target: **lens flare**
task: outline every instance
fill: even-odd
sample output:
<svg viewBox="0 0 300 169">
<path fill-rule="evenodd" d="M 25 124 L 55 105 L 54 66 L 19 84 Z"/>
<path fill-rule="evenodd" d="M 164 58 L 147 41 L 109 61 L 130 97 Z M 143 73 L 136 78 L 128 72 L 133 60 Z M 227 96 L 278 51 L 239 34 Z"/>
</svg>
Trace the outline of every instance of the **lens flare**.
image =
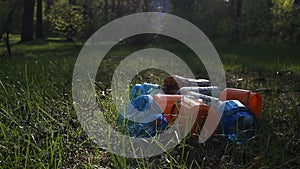
<svg viewBox="0 0 300 169">
<path fill-rule="evenodd" d="M 152 6 L 152 12 L 168 13 L 170 11 L 171 7 L 170 0 L 153 0 L 152 3 L 151 8 Z M 157 30 L 160 31 L 164 28 L 165 24 L 166 24 L 164 19 L 164 15 L 156 15 L 151 19 L 152 25 L 152 27 Z"/>
</svg>

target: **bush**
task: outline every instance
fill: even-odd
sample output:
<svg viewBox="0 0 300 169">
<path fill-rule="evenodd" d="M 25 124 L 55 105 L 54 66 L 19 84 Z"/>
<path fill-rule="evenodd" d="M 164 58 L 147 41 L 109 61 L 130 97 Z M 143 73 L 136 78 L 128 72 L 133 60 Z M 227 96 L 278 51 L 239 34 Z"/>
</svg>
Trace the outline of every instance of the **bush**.
<svg viewBox="0 0 300 169">
<path fill-rule="evenodd" d="M 85 26 L 83 17 L 82 10 L 79 6 L 71 5 L 68 2 L 64 1 L 57 1 L 51 8 L 47 17 L 47 18 L 51 23 L 55 31 L 59 34 L 65 36 L 67 41 L 72 41 L 76 38 L 80 38 L 84 32 L 84 28 Z"/>
</svg>

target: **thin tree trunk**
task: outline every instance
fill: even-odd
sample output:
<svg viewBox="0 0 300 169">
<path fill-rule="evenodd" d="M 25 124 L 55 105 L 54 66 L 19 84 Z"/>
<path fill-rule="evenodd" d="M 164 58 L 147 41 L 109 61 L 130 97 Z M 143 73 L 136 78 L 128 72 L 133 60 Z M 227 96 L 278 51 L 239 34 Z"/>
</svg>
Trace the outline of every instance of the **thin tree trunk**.
<svg viewBox="0 0 300 169">
<path fill-rule="evenodd" d="M 43 25 L 43 0 L 37 0 L 37 4 L 36 19 L 36 38 L 38 39 L 42 39 L 44 38 Z"/>
<path fill-rule="evenodd" d="M 233 18 L 235 14 L 234 11 L 234 0 L 230 0 L 229 3 L 229 17 Z"/>
<path fill-rule="evenodd" d="M 116 2 L 117 1 L 113 0 L 110 2 L 112 3 L 111 6 L 111 18 L 114 19 L 116 15 L 115 10 L 116 6 Z"/>
<path fill-rule="evenodd" d="M 9 40 L 9 33 L 7 30 L 6 35 L 6 37 L 4 39 L 6 46 L 8 55 L 11 60 L 11 58 L 12 56 L 10 43 Z"/>
<path fill-rule="evenodd" d="M 241 17 L 242 13 L 242 0 L 237 0 L 237 4 L 236 15 L 237 17 Z"/>
<path fill-rule="evenodd" d="M 105 19 L 104 17 L 105 23 L 105 24 L 109 21 L 108 10 L 108 0 L 104 0 L 104 15 Z"/>
<path fill-rule="evenodd" d="M 4 38 L 3 39 L 6 45 L 7 51 L 10 59 L 11 57 L 11 49 L 9 41 L 9 27 L 11 23 L 12 19 L 11 18 L 14 11 L 17 5 L 18 1 L 14 1 L 14 3 L 12 7 L 9 11 L 7 15 L 5 20 L 3 29 L 1 30 L 0 31 L 0 42 L 2 38 L 4 33 L 6 33 L 6 37 Z"/>
<path fill-rule="evenodd" d="M 25 42 L 28 41 L 33 40 L 33 32 L 34 32 L 33 28 L 33 24 L 34 8 L 34 4 L 35 0 L 24 0 L 24 7 L 23 16 L 21 32 L 21 42 Z"/>
<path fill-rule="evenodd" d="M 123 8 L 122 10 L 123 6 L 121 3 L 123 3 L 121 1 L 117 1 L 116 14 L 116 18 L 117 18 L 121 17 L 123 13 Z"/>
</svg>

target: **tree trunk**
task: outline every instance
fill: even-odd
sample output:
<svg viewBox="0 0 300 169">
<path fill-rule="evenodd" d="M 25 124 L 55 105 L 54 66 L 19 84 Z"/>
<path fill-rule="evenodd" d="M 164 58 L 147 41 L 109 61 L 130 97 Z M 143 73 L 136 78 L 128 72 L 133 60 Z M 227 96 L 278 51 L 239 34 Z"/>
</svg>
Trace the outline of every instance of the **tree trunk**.
<svg viewBox="0 0 300 169">
<path fill-rule="evenodd" d="M 111 3 L 111 18 L 114 19 L 116 15 L 115 12 L 116 5 L 116 1 L 114 0 L 112 0 Z"/>
<path fill-rule="evenodd" d="M 9 34 L 10 30 L 9 30 L 10 28 L 9 27 L 11 23 L 12 19 L 11 20 L 14 11 L 17 5 L 18 1 L 14 1 L 14 3 L 12 7 L 9 11 L 7 15 L 4 23 L 4 27 L 3 30 L 0 30 L 0 42 L 2 38 L 4 33 L 6 33 L 6 37 L 3 38 L 4 41 L 6 45 L 8 56 L 9 54 L 9 58 L 11 58 L 11 48 L 9 40 Z"/>
<path fill-rule="evenodd" d="M 104 0 L 104 5 L 103 3 L 104 7 L 103 6 L 104 9 L 104 18 L 105 24 L 109 21 L 108 10 L 108 0 Z"/>
<path fill-rule="evenodd" d="M 6 37 L 4 39 L 6 46 L 8 55 L 11 60 L 12 53 L 11 55 L 11 46 L 9 40 L 9 32 L 6 32 Z"/>
<path fill-rule="evenodd" d="M 4 33 L 9 32 L 9 27 L 11 23 L 12 17 L 12 15 L 17 5 L 18 1 L 15 1 L 13 5 L 12 6 L 12 7 L 9 11 L 5 19 L 3 25 L 5 26 L 1 29 L 3 30 L 0 30 L 0 42 L 2 38 Z"/>
<path fill-rule="evenodd" d="M 43 0 L 37 0 L 37 4 L 36 19 L 36 38 L 38 39 L 42 39 L 44 38 L 43 25 Z"/>
<path fill-rule="evenodd" d="M 118 18 L 122 16 L 123 12 L 123 5 L 121 4 L 122 2 L 121 1 L 117 1 L 117 3 L 116 7 L 117 5 L 116 10 L 116 18 Z"/>
<path fill-rule="evenodd" d="M 235 18 L 235 14 L 236 14 L 234 9 L 235 9 L 234 5 L 235 7 L 235 0 L 230 0 L 229 4 L 230 2 L 229 9 L 229 17 L 234 18 Z"/>
<path fill-rule="evenodd" d="M 23 16 L 21 32 L 21 42 L 25 42 L 28 41 L 33 40 L 33 32 L 34 32 L 33 28 L 33 24 L 34 8 L 34 0 L 24 0 L 24 7 Z"/>
<path fill-rule="evenodd" d="M 242 13 L 242 0 L 237 0 L 237 4 L 236 15 L 237 17 L 241 17 Z"/>
</svg>

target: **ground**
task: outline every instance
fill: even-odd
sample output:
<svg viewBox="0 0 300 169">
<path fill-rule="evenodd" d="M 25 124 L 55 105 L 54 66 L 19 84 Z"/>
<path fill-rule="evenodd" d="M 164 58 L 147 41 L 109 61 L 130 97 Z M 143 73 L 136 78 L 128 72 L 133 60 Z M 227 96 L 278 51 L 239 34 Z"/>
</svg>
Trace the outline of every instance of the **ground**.
<svg viewBox="0 0 300 169">
<path fill-rule="evenodd" d="M 225 142 L 216 135 L 212 137 L 204 144 L 200 144 L 192 138 L 183 141 L 173 149 L 161 155 L 143 159 L 130 159 L 114 155 L 102 149 L 86 135 L 77 119 L 72 103 L 71 90 L 73 67 L 83 43 L 65 43 L 61 39 L 51 38 L 47 40 L 34 41 L 26 44 L 14 43 L 19 40 L 16 36 L 12 42 L 13 57 L 1 59 L 0 68 L 0 99 L 1 103 L 0 112 L 0 168 L 137 168 L 245 168 L 249 169 L 260 168 L 297 168 L 300 164 L 300 132 L 300 49 L 299 45 L 243 44 L 214 44 L 221 57 L 226 72 L 227 86 L 252 90 L 261 94 L 263 98 L 263 111 L 259 119 L 259 127 L 254 138 L 241 145 L 229 142 Z M 110 72 L 117 66 L 120 60 L 138 48 L 121 46 L 113 49 L 106 57 L 100 67 L 97 79 L 97 88 L 101 104 L 106 112 L 106 116 L 115 119 L 118 114 L 112 106 L 109 91 Z M 143 81 L 161 83 L 161 79 L 167 74 L 157 71 L 146 71 L 139 74 L 132 83 Z M 189 63 L 198 62 L 194 60 L 193 53 L 184 49 L 179 49 L 175 44 L 165 46 Z M 197 77 L 207 77 L 206 72 L 202 69 L 192 65 L 194 71 Z M 4 46 L 0 45 L 0 54 L 4 53 Z M 113 126 L 115 122 L 111 120 Z"/>
</svg>

